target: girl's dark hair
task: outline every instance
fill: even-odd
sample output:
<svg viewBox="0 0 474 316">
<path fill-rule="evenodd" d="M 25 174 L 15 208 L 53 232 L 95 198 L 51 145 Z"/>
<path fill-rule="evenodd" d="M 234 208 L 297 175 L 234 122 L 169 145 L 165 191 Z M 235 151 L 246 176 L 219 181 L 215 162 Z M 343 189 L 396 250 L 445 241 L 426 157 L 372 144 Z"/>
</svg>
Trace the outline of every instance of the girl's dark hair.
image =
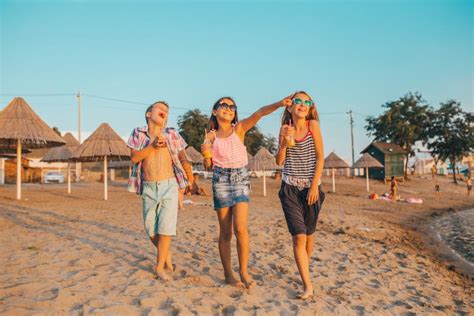
<svg viewBox="0 0 474 316">
<path fill-rule="evenodd" d="M 294 93 L 291 98 L 292 99 L 298 94 L 305 94 L 309 99 L 313 101 L 313 105 L 311 106 L 307 116 L 306 115 L 306 120 L 315 120 L 319 122 L 319 116 L 314 101 L 308 93 L 304 91 L 299 91 L 295 93 Z M 288 108 L 285 108 L 284 113 L 283 112 L 281 123 L 282 125 L 289 124 L 290 119 L 292 119 L 292 114 L 288 110 Z"/>
<path fill-rule="evenodd" d="M 228 96 L 224 96 L 226 97 L 222 97 L 215 102 L 212 109 L 211 115 L 209 121 L 209 125 L 208 123 L 209 130 L 218 130 L 219 127 L 218 122 L 216 117 L 212 112 L 215 110 L 217 110 L 222 100 L 227 99 L 231 100 L 234 104 L 235 106 L 236 104 L 234 100 L 234 99 Z M 235 125 L 238 121 L 238 117 L 237 108 L 236 109 L 234 118 L 231 123 Z"/>
</svg>

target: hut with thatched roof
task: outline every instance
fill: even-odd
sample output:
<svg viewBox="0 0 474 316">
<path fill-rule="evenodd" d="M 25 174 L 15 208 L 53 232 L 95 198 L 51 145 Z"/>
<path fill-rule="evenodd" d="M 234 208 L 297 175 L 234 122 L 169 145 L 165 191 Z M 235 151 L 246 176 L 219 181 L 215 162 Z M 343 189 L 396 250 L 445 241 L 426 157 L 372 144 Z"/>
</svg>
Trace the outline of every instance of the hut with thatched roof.
<svg viewBox="0 0 474 316">
<path fill-rule="evenodd" d="M 0 113 L 0 143 L 1 147 L 12 148 L 16 147 L 17 155 L 17 199 L 21 199 L 21 174 L 22 148 L 43 148 L 60 146 L 65 144 L 64 140 L 45 123 L 32 109 L 22 97 L 15 97 Z"/>
<path fill-rule="evenodd" d="M 88 162 L 93 161 L 103 161 L 104 196 L 106 201 L 108 197 L 107 184 L 107 164 L 108 160 L 117 161 L 126 160 L 130 160 L 130 150 L 122 138 L 106 123 L 102 123 L 75 151 L 71 159 L 74 161 Z"/>
<path fill-rule="evenodd" d="M 360 158 L 354 163 L 353 168 L 364 168 L 365 170 L 367 186 L 367 192 L 369 192 L 369 168 L 384 168 L 384 166 L 376 159 L 369 154 L 368 153 L 364 153 L 361 158 Z"/>
<path fill-rule="evenodd" d="M 325 158 L 324 165 L 324 169 L 331 169 L 332 173 L 332 180 L 333 192 L 335 192 L 335 169 L 342 169 L 349 168 L 349 166 L 343 159 L 338 156 L 333 152 L 332 152 Z"/>
</svg>

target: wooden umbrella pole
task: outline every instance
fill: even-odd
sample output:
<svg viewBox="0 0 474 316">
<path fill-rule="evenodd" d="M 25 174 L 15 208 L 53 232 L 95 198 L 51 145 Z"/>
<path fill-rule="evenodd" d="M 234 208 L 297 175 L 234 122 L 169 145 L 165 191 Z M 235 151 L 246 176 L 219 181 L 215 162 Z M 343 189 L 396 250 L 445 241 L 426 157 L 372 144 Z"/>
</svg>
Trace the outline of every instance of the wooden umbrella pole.
<svg viewBox="0 0 474 316">
<path fill-rule="evenodd" d="M 21 153 L 22 147 L 20 138 L 19 140 L 18 138 L 17 145 L 17 177 L 16 182 L 17 196 L 17 200 L 21 200 L 21 158 L 22 160 Z"/>
<path fill-rule="evenodd" d="M 333 192 L 335 192 L 335 171 L 333 167 L 332 169 L 332 178 Z"/>
<path fill-rule="evenodd" d="M 108 199 L 107 188 L 108 184 L 107 169 L 107 156 L 104 156 L 104 189 L 104 200 L 106 200 Z"/>
<path fill-rule="evenodd" d="M 266 197 L 266 179 L 265 172 L 265 168 L 263 168 L 263 196 Z"/>
<path fill-rule="evenodd" d="M 71 192 L 71 183 L 70 168 L 70 164 L 68 161 L 67 166 L 67 180 L 68 190 L 68 194 L 72 193 Z"/>
<path fill-rule="evenodd" d="M 366 169 L 366 180 L 367 188 L 367 192 L 369 192 L 369 175 L 368 166 Z"/>
</svg>

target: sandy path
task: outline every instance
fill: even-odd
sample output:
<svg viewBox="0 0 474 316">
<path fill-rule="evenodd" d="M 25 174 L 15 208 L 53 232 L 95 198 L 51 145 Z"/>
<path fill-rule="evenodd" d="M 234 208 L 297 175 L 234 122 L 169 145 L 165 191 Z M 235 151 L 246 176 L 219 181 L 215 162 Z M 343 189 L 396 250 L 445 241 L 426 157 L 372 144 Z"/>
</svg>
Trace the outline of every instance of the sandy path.
<svg viewBox="0 0 474 316">
<path fill-rule="evenodd" d="M 111 188 L 108 202 L 101 201 L 101 185 L 96 183 L 76 185 L 71 196 L 65 195 L 63 187 L 26 185 L 24 195 L 28 200 L 17 202 L 13 200 L 14 190 L 12 186 L 0 187 L 0 240 L 1 246 L 0 267 L 0 312 L 8 314 L 92 314 L 154 315 L 161 314 L 303 314 L 377 315 L 452 314 L 468 315 L 474 308 L 472 282 L 447 269 L 421 248 L 416 240 L 398 225 L 429 208 L 469 205 L 472 201 L 462 196 L 463 189 L 446 185 L 445 190 L 452 190 L 443 201 L 427 201 L 423 206 L 365 200 L 364 180 L 339 179 L 337 194 L 328 194 L 316 235 L 315 254 L 312 259 L 312 274 L 316 288 L 316 299 L 308 303 L 293 299 L 301 285 L 293 258 L 290 239 L 277 197 L 278 184 L 271 180 L 267 199 L 261 197 L 260 180 L 254 181 L 250 220 L 251 247 L 250 272 L 259 285 L 251 290 L 241 290 L 224 285 L 217 247 L 218 227 L 212 207 L 200 205 L 187 206 L 179 215 L 179 235 L 174 241 L 176 271 L 173 275 L 174 280 L 165 286 L 151 276 L 155 253 L 143 230 L 139 197 L 124 192 L 123 184 L 117 183 Z M 432 188 L 420 189 L 421 180 L 402 185 L 401 191 L 415 192 L 428 199 Z M 196 203 L 212 203 L 210 198 L 192 197 Z M 237 257 L 233 248 L 233 263 L 237 271 Z M 384 190 L 383 184 L 374 184 L 375 189 Z"/>
</svg>

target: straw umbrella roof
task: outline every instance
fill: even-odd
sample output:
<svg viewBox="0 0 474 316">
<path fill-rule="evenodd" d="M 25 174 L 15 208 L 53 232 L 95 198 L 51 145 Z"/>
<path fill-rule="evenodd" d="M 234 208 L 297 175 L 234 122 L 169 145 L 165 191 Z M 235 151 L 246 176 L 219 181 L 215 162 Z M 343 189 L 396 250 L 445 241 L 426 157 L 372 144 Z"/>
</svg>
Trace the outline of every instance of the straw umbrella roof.
<svg viewBox="0 0 474 316">
<path fill-rule="evenodd" d="M 70 149 L 66 146 L 61 146 L 59 147 L 51 148 L 43 157 L 41 160 L 45 162 L 65 162 L 69 161 L 72 155 L 72 153 Z"/>
<path fill-rule="evenodd" d="M 22 97 L 15 97 L 0 113 L 0 141 L 1 145 L 7 147 L 15 147 L 18 139 L 25 147 L 31 148 L 52 147 L 59 146 L 65 144 L 64 140 L 45 123 L 32 109 Z"/>
<path fill-rule="evenodd" d="M 383 168 L 384 166 L 377 160 L 369 154 L 368 153 L 364 153 L 361 158 L 360 158 L 354 163 L 353 167 L 356 168 Z"/>
<path fill-rule="evenodd" d="M 188 158 L 191 163 L 200 164 L 202 164 L 204 159 L 201 153 L 198 152 L 194 147 L 190 146 L 188 147 L 187 147 L 185 151 Z"/>
<path fill-rule="evenodd" d="M 101 159 L 105 156 L 107 156 L 109 160 L 126 160 L 130 159 L 130 150 L 122 138 L 106 123 L 102 123 L 73 153 L 72 160 L 77 161 L 97 161 Z"/>
<path fill-rule="evenodd" d="M 256 154 L 253 159 L 253 170 L 269 170 L 276 169 L 277 167 L 275 157 L 264 147 L 262 147 Z"/>
<path fill-rule="evenodd" d="M 66 146 L 69 147 L 78 147 L 80 144 L 78 140 L 70 133 L 68 132 L 63 136 L 63 140 L 66 141 Z"/>
<path fill-rule="evenodd" d="M 45 162 L 66 162 L 70 160 L 74 151 L 76 150 L 79 145 L 79 143 L 71 133 L 67 133 L 61 138 L 66 142 L 65 146 L 51 148 L 44 154 L 41 160 Z"/>
<path fill-rule="evenodd" d="M 332 152 L 325 158 L 324 163 L 324 167 L 325 169 L 342 168 L 349 168 L 349 166 L 343 159 L 338 156 L 333 152 Z"/>
</svg>

